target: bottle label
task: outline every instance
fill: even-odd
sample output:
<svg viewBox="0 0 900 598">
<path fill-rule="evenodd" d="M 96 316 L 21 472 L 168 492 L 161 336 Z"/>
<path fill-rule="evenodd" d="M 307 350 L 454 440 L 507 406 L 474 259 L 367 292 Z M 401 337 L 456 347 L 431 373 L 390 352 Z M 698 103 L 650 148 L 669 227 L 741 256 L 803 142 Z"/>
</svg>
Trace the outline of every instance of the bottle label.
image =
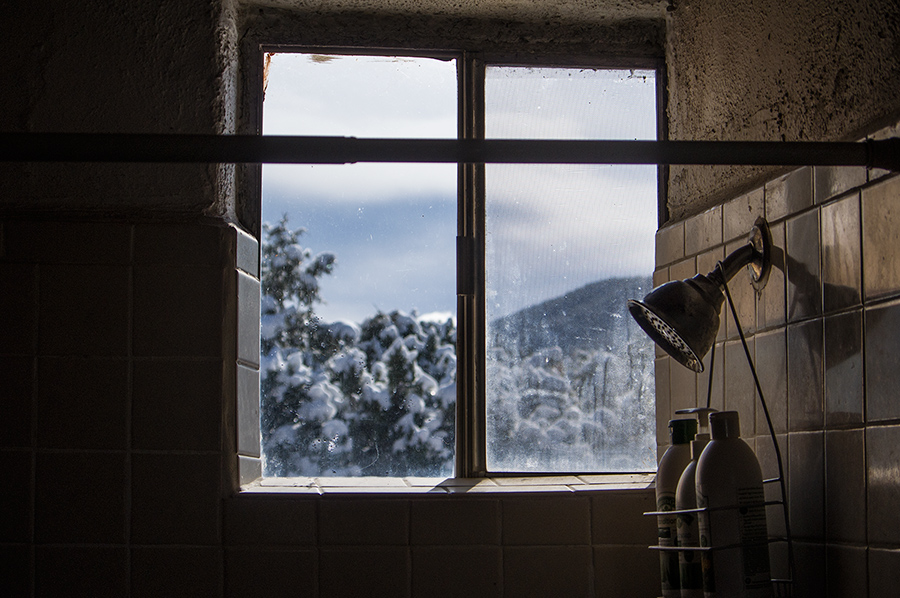
<svg viewBox="0 0 900 598">
<path fill-rule="evenodd" d="M 733 550 L 702 552 L 701 559 L 704 591 L 709 595 L 716 593 L 716 579 L 714 562 L 718 559 L 725 559 L 730 562 L 729 554 L 733 554 L 736 560 L 740 554 L 740 562 L 735 561 L 732 571 L 741 578 L 734 580 L 745 590 L 753 590 L 770 587 L 770 573 L 764 492 L 762 487 L 736 488 L 732 505 L 738 507 L 712 513 L 704 511 L 699 518 L 700 547 L 713 546 L 713 531 L 715 531 L 715 543 L 720 546 L 736 543 L 740 543 L 740 548 Z M 697 498 L 698 507 L 709 507 L 709 498 L 698 491 Z M 723 529 L 732 529 L 736 535 L 722 537 Z M 728 520 L 734 522 L 725 525 Z"/>
<path fill-rule="evenodd" d="M 702 584 L 704 592 L 708 595 L 713 595 L 715 592 L 715 578 L 713 566 L 712 553 L 708 551 L 704 551 L 700 553 Z M 709 523 L 709 513 L 700 513 L 698 519 L 699 547 L 711 547 Z M 708 501 L 706 496 L 698 491 L 696 497 L 698 508 L 704 508 L 708 506 Z"/>
<path fill-rule="evenodd" d="M 702 570 L 700 552 L 687 550 L 679 551 L 679 560 L 680 582 L 682 590 L 693 590 L 702 591 Z M 679 514 L 677 519 L 678 537 L 678 545 L 682 547 L 697 546 L 698 539 L 697 524 L 697 517 L 695 513 Z M 683 591 L 681 595 L 687 594 Z"/>
<path fill-rule="evenodd" d="M 661 584 L 664 597 L 680 596 L 679 558 L 677 551 L 660 551 L 660 562 Z M 675 515 L 669 516 L 658 516 L 658 545 L 663 546 L 677 546 L 677 519 Z M 660 492 L 657 497 L 657 511 L 675 511 L 675 493 Z"/>
<path fill-rule="evenodd" d="M 766 508 L 762 504 L 765 500 L 763 487 L 738 488 L 737 495 L 740 517 L 740 534 L 741 538 L 744 580 L 744 587 L 753 588 L 767 586 L 770 582 L 769 550 L 767 542 Z"/>
</svg>

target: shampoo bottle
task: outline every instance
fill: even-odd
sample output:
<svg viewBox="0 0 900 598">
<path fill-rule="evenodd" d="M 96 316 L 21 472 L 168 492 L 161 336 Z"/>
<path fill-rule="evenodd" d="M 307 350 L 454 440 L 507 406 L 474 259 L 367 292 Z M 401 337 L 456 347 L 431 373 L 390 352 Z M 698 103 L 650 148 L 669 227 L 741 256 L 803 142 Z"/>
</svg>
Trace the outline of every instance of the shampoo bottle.
<svg viewBox="0 0 900 598">
<path fill-rule="evenodd" d="M 698 423 L 692 419 L 678 419 L 669 421 L 669 430 L 671 443 L 659 463 L 656 480 L 656 489 L 657 511 L 674 511 L 677 486 L 684 469 L 690 461 L 690 442 L 696 433 Z M 660 565 L 662 592 L 664 598 L 680 598 L 679 567 L 678 553 L 674 551 L 660 551 Z M 677 547 L 677 520 L 675 516 L 658 515 L 658 545 Z"/>
<path fill-rule="evenodd" d="M 699 524 L 700 546 L 710 546 L 714 549 L 702 553 L 703 586 L 706 597 L 751 598 L 772 598 L 773 592 L 770 575 L 768 536 L 761 470 L 753 451 L 740 437 L 739 413 L 732 411 L 710 413 L 711 440 L 701 454 L 696 467 L 696 497 L 698 506 L 710 509 L 700 513 Z"/>
<path fill-rule="evenodd" d="M 691 459 L 680 479 L 676 492 L 676 510 L 680 511 L 693 509 L 697 509 L 695 478 L 697 461 L 710 439 L 709 433 L 699 433 L 691 443 Z M 679 559 L 679 569 L 681 588 L 681 598 L 703 598 L 703 589 L 702 570 L 699 551 L 682 550 L 678 553 Z M 677 530 L 678 546 L 683 547 L 699 546 L 698 513 L 684 513 L 677 516 Z"/>
<path fill-rule="evenodd" d="M 697 415 L 698 431 L 691 443 L 691 461 L 686 467 L 679 481 L 676 492 L 676 511 L 693 510 L 697 509 L 695 479 L 697 461 L 710 439 L 709 428 L 709 414 L 717 410 L 707 407 L 700 407 L 675 411 L 679 414 Z M 679 570 L 682 598 L 703 598 L 702 568 L 698 551 L 683 550 L 678 552 L 679 560 Z M 677 517 L 677 532 L 678 546 L 683 548 L 699 546 L 698 512 L 680 513 Z"/>
</svg>

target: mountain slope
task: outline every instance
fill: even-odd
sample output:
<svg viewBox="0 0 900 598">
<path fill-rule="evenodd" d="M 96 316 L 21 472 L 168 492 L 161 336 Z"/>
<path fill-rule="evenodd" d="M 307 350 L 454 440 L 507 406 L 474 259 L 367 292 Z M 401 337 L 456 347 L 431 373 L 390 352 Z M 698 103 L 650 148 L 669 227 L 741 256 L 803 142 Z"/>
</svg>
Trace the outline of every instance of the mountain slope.
<svg viewBox="0 0 900 598">
<path fill-rule="evenodd" d="M 626 300 L 634 298 L 641 299 L 651 288 L 651 277 L 610 278 L 590 284 L 559 297 L 521 310 L 490 322 L 487 333 L 491 345 L 504 347 L 513 354 L 522 357 L 530 355 L 540 349 L 559 346 L 566 355 L 577 349 L 599 349 L 614 350 L 629 343 L 633 334 L 643 334 L 628 313 Z"/>
</svg>

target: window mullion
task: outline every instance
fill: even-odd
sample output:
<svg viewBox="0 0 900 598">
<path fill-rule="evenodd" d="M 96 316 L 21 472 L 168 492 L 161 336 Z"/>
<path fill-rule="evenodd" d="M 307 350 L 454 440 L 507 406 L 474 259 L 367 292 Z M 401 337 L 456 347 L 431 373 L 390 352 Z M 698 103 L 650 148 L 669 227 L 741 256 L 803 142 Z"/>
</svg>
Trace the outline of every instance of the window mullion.
<svg viewBox="0 0 900 598">
<path fill-rule="evenodd" d="M 478 477 L 486 474 L 484 351 L 484 168 L 484 164 L 459 164 L 458 169 L 459 188 L 458 243 L 457 352 L 458 356 L 457 379 L 456 477 Z M 463 52 L 458 65 L 459 111 L 459 138 L 464 139 L 484 139 L 484 66 L 479 57 Z"/>
</svg>

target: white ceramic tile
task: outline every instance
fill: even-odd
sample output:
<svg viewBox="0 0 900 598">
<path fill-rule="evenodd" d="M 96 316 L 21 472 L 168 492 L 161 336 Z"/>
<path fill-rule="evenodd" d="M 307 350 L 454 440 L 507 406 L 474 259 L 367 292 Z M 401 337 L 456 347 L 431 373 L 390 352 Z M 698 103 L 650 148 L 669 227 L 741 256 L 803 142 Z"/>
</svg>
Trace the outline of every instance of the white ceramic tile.
<svg viewBox="0 0 900 598">
<path fill-rule="evenodd" d="M 684 223 L 681 222 L 656 231 L 656 267 L 668 265 L 683 258 L 684 256 Z"/>
<path fill-rule="evenodd" d="M 258 370 L 238 365 L 237 370 L 238 434 L 238 452 L 244 456 L 260 457 L 260 445 L 259 374 Z"/>
<path fill-rule="evenodd" d="M 260 282 L 242 272 L 237 272 L 238 311 L 237 336 L 238 349 L 237 354 L 239 360 L 245 364 L 258 366 L 260 357 Z"/>
<path fill-rule="evenodd" d="M 236 267 L 250 275 L 257 278 L 259 277 L 259 244 L 256 239 L 240 229 L 234 229 L 236 244 Z"/>
<path fill-rule="evenodd" d="M 757 218 L 765 216 L 764 189 L 759 188 L 730 201 L 723 205 L 723 241 L 728 242 L 738 238 L 746 239 L 750 232 Z"/>
<path fill-rule="evenodd" d="M 692 217 L 685 222 L 685 255 L 692 255 L 704 252 L 717 245 L 722 243 L 723 226 L 722 221 L 723 210 L 722 206 L 717 206 L 702 213 Z"/>
</svg>

